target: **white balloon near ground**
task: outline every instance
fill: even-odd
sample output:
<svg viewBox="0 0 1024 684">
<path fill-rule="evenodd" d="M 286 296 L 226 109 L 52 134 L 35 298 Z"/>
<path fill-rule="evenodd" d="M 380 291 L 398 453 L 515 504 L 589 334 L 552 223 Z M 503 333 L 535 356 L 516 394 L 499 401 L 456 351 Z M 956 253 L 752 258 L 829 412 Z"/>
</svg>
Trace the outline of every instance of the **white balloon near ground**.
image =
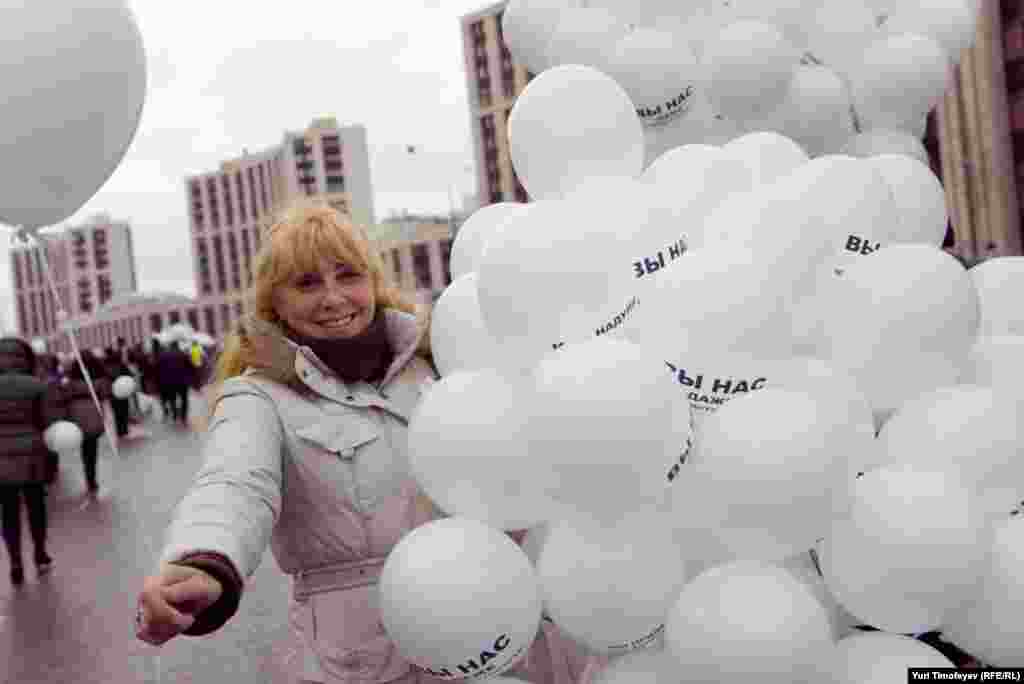
<svg viewBox="0 0 1024 684">
<path fill-rule="evenodd" d="M 994 515 L 1006 516 L 1024 497 L 1024 465 L 1019 456 L 1024 439 L 1024 403 L 1018 393 L 1008 393 L 989 387 L 956 386 L 925 394 L 903 405 L 886 424 L 879 435 L 879 457 L 883 463 L 905 463 L 924 468 L 931 466 L 956 468 L 964 484 L 979 496 L 980 503 Z"/>
<path fill-rule="evenodd" d="M 684 672 L 687 681 L 738 684 L 753 678 L 772 684 L 789 684 L 794 681 L 811 681 L 822 652 L 832 644 L 831 629 L 826 611 L 810 590 L 789 572 L 779 566 L 752 561 L 738 561 L 709 569 L 685 585 L 668 613 L 665 638 L 667 651 L 675 660 L 679 673 Z"/>
<path fill-rule="evenodd" d="M 683 37 L 662 29 L 651 28 L 633 29 L 620 38 L 612 49 L 608 72 L 625 90 L 635 105 L 638 114 L 645 127 L 658 127 L 689 114 L 697 90 L 703 86 L 703 71 L 694 52 Z"/>
<path fill-rule="evenodd" d="M 50 451 L 60 454 L 77 451 L 81 446 L 83 439 L 83 433 L 76 423 L 68 421 L 56 421 L 45 430 L 43 435 L 45 444 Z"/>
<path fill-rule="evenodd" d="M 949 218 L 944 190 L 939 179 L 926 164 L 908 156 L 887 154 L 869 158 L 865 161 L 882 176 L 890 188 L 899 219 L 897 227 L 885 238 L 891 242 L 904 242 L 929 244 L 938 247 L 942 246 Z"/>
<path fill-rule="evenodd" d="M 547 612 L 557 625 L 576 640 L 596 652 L 614 656 L 661 644 L 666 611 L 686 581 L 686 566 L 674 543 L 667 518 L 659 515 L 632 515 L 614 523 L 602 524 L 592 520 L 574 518 L 553 523 L 539 560 L 538 569 Z"/>
<path fill-rule="evenodd" d="M 452 245 L 449 268 L 452 281 L 477 270 L 488 238 L 506 221 L 528 209 L 529 205 L 515 202 L 498 202 L 483 207 L 473 212 L 459 228 L 457 235 Z"/>
<path fill-rule="evenodd" d="M 879 632 L 853 634 L 837 642 L 823 663 L 824 681 L 834 684 L 888 684 L 906 679 L 908 668 L 953 668 L 954 664 L 935 648 L 923 642 L 904 635 Z"/>
<path fill-rule="evenodd" d="M 979 334 L 988 336 L 1024 335 L 1024 312 L 1021 307 L 1018 294 L 1024 286 L 1024 257 L 1007 256 L 988 259 L 973 267 L 968 272 L 972 283 L 978 294 L 981 308 L 981 320 Z"/>
<path fill-rule="evenodd" d="M 985 542 L 986 519 L 974 495 L 959 480 L 955 471 L 926 470 L 906 465 L 887 465 L 873 470 L 858 478 L 850 517 L 836 520 L 821 546 L 820 562 L 827 586 L 843 606 L 864 623 L 889 632 L 914 634 L 943 626 L 951 610 L 961 603 L 978 575 Z"/>
<path fill-rule="evenodd" d="M 988 549 L 978 583 L 970 592 L 968 601 L 954 613 L 944 631 L 944 635 L 956 645 L 988 665 L 996 667 L 1024 667 L 1024 651 L 1020 648 L 1024 635 L 1024 613 L 1019 609 L 1024 602 L 1024 518 L 1018 517 L 1003 521 L 996 526 L 991 544 Z"/>
<path fill-rule="evenodd" d="M 400 655 L 435 676 L 451 680 L 497 675 L 511 667 L 525 654 L 537 633 L 541 617 L 541 593 L 536 574 L 526 555 L 505 533 L 472 519 L 449 518 L 424 524 L 406 535 L 391 551 L 383 568 L 378 589 L 382 623 Z"/>
<path fill-rule="evenodd" d="M 0 80 L 4 85 L 4 133 L 0 137 L 0 158 L 16 163 L 18 172 L 9 174 L 0 193 L 0 222 L 33 229 L 52 225 L 69 218 L 101 188 L 120 163 L 136 133 L 147 94 L 146 54 L 138 25 L 127 3 L 116 0 L 103 0 L 87 3 L 69 3 L 41 0 L 8 5 L 0 35 L 6 54 L 0 66 Z"/>
<path fill-rule="evenodd" d="M 419 404 L 410 423 L 408 437 L 410 467 L 422 490 L 445 511 L 455 515 L 479 519 L 495 527 L 512 530 L 526 529 L 548 519 L 553 513 L 553 502 L 547 498 L 543 464 L 531 454 L 526 442 L 521 439 L 528 416 L 526 408 L 530 403 L 529 387 L 491 370 L 451 374 L 434 384 Z"/>
<path fill-rule="evenodd" d="M 435 365 L 443 377 L 459 370 L 473 370 L 498 365 L 500 357 L 494 341 L 482 320 L 477 290 L 477 273 L 471 272 L 458 277 L 447 287 L 434 305 L 431 316 L 432 322 L 430 327 L 431 349 Z"/>
<path fill-rule="evenodd" d="M 536 390 L 531 400 L 532 417 L 523 438 L 530 444 L 530 458 L 544 464 L 555 480 L 555 500 L 573 510 L 612 520 L 628 512 L 653 509 L 665 502 L 671 483 L 669 477 L 680 456 L 679 426 L 690 426 L 690 407 L 666 376 L 663 362 L 649 349 L 627 341 L 604 336 L 562 348 L 544 358 L 534 372 Z"/>
<path fill-rule="evenodd" d="M 115 397 L 119 399 L 126 399 L 136 392 L 136 382 L 134 378 L 126 375 L 122 375 L 115 380 L 112 386 L 112 392 Z"/>
<path fill-rule="evenodd" d="M 866 47 L 856 65 L 850 67 L 847 73 L 856 109 L 864 130 L 877 128 L 916 131 L 929 112 L 941 101 L 950 78 L 950 65 L 948 56 L 936 41 L 925 36 L 910 34 L 882 36 Z"/>
<path fill-rule="evenodd" d="M 1002 391 L 1024 396 L 1024 335 L 1010 336 L 992 336 L 984 335 L 979 337 L 970 350 L 959 380 L 959 384 L 993 387 L 997 387 Z"/>
<path fill-rule="evenodd" d="M 628 95 L 612 78 L 593 68 L 579 65 L 563 65 L 544 72 L 531 81 L 517 99 L 508 121 L 509 146 L 513 165 L 525 189 L 536 200 L 557 198 L 573 190 L 584 180 L 596 177 L 638 177 L 642 169 L 644 154 L 644 142 L 642 126 Z"/>
<path fill-rule="evenodd" d="M 900 130 L 872 129 L 853 135 L 843 146 L 840 152 L 859 158 L 867 158 L 881 155 L 898 154 L 909 156 L 925 164 L 929 164 L 929 153 L 921 140 L 908 132 Z"/>
<path fill-rule="evenodd" d="M 738 121 L 757 119 L 776 108 L 784 99 L 798 61 L 797 50 L 774 25 L 750 21 L 741 21 L 726 27 L 704 44 L 703 63 L 707 71 L 708 98 L 721 114 Z"/>
</svg>

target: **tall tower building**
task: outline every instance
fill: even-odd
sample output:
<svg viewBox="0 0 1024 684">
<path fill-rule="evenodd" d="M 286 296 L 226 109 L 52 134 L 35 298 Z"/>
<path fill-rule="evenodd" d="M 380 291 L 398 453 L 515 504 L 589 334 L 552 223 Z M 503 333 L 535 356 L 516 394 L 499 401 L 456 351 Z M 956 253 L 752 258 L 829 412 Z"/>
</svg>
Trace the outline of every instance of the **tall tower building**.
<svg viewBox="0 0 1024 684">
<path fill-rule="evenodd" d="M 1023 194 L 1019 186 L 1024 179 L 1024 9 L 1020 0 L 981 2 L 981 18 L 973 47 L 965 51 L 942 103 L 933 114 L 930 138 L 933 166 L 942 178 L 956 241 L 951 250 L 970 264 L 990 257 L 1022 254 L 1021 218 Z"/>
<path fill-rule="evenodd" d="M 499 2 L 462 17 L 461 21 L 471 129 L 474 141 L 477 177 L 477 207 L 503 201 L 525 202 L 529 199 L 512 166 L 507 133 L 507 123 L 515 99 L 533 77 L 524 67 L 515 64 L 502 35 L 501 18 L 507 2 Z"/>
<path fill-rule="evenodd" d="M 198 305 L 203 314 L 199 325 L 211 334 L 220 335 L 228 329 L 242 312 L 242 296 L 251 283 L 252 260 L 259 246 L 260 227 L 277 210 L 293 200 L 305 196 L 325 199 L 334 207 L 352 216 L 354 221 L 369 227 L 375 222 L 366 129 L 358 125 L 339 127 L 335 118 L 314 119 L 306 130 L 285 132 L 281 144 L 255 154 L 245 151 L 241 157 L 222 162 L 218 171 L 186 177 L 185 188 L 189 212 Z"/>
<path fill-rule="evenodd" d="M 69 226 L 63 233 L 46 236 L 45 250 L 51 273 L 65 310 L 72 317 L 91 314 L 115 297 L 134 292 L 137 287 L 135 260 L 129 223 L 113 221 L 108 215 L 100 214 L 80 226 Z M 11 250 L 10 255 L 17 328 L 20 334 L 29 338 L 53 336 L 57 331 L 56 308 L 44 271 L 41 246 L 18 246 Z"/>
</svg>

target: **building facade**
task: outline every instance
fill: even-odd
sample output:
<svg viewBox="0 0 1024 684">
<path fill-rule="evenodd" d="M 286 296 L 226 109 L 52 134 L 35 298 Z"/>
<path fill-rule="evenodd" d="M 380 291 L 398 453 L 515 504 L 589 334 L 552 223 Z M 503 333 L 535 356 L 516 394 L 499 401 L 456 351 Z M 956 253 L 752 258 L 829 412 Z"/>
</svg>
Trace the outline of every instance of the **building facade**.
<svg viewBox="0 0 1024 684">
<path fill-rule="evenodd" d="M 15 246 L 10 252 L 12 280 L 18 333 L 27 338 L 43 338 L 51 342 L 58 334 L 57 310 L 44 270 L 43 249 L 64 310 L 71 318 L 91 315 L 116 297 L 134 292 L 137 286 L 135 259 L 130 225 L 99 213 L 83 225 L 67 227 L 62 233 L 44 235 L 45 246 Z"/>
<path fill-rule="evenodd" d="M 195 300 L 180 294 L 154 292 L 150 293 L 131 293 L 114 298 L 92 314 L 81 314 L 71 319 L 70 324 L 76 331 L 76 341 L 80 348 L 108 348 L 117 346 L 118 339 L 124 339 L 128 346 L 142 345 L 147 351 L 154 334 L 173 324 L 186 323 L 196 330 L 209 331 L 208 324 L 215 312 L 201 308 Z M 48 340 L 48 349 L 63 353 L 70 352 L 71 348 L 66 335 L 58 335 Z"/>
<path fill-rule="evenodd" d="M 258 154 L 244 153 L 242 157 L 222 162 L 219 171 L 187 177 L 185 182 L 198 304 L 203 313 L 200 328 L 217 338 L 229 330 L 242 311 L 242 296 L 251 283 L 252 260 L 260 244 L 260 229 L 279 208 L 300 197 L 322 198 L 363 225 L 375 223 L 366 131 L 362 126 L 339 127 L 335 118 L 315 119 L 305 131 L 286 132 L 282 143 Z"/>
<path fill-rule="evenodd" d="M 514 101 L 533 77 L 524 67 L 514 64 L 502 33 L 501 19 L 506 3 L 499 2 L 462 17 L 461 23 L 471 131 L 474 143 L 477 181 L 477 207 L 503 201 L 527 202 L 529 198 L 513 169 L 507 133 L 507 123 Z"/>
<path fill-rule="evenodd" d="M 440 218 L 433 222 L 409 224 L 385 224 L 378 227 L 374 242 L 380 254 L 391 283 L 402 290 L 413 294 L 421 305 L 429 307 L 450 283 L 450 257 L 453 240 L 452 231 L 448 221 Z"/>
</svg>

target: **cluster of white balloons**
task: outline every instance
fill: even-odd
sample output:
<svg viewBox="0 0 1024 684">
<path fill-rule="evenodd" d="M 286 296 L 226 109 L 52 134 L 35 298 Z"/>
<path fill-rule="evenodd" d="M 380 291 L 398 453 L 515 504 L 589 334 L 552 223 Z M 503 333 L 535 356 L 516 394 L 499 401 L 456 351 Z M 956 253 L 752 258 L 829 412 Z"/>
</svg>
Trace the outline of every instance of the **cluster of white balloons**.
<svg viewBox="0 0 1024 684">
<path fill-rule="evenodd" d="M 593 67 L 613 77 L 629 94 L 646 131 L 648 160 L 679 144 L 725 140 L 753 130 L 775 130 L 795 139 L 814 156 L 840 151 L 846 145 L 880 144 L 919 148 L 929 111 L 938 103 L 962 52 L 972 44 L 983 5 L 975 0 L 511 0 L 502 17 L 503 35 L 515 60 L 537 75 L 555 66 L 575 64 Z M 851 140 L 863 132 L 872 134 L 869 141 Z"/>
<path fill-rule="evenodd" d="M 489 205 L 468 218 L 452 247 L 452 283 L 435 305 L 431 339 L 442 378 L 423 398 L 408 431 L 411 464 L 424 491 L 453 518 L 415 530 L 388 560 L 381 599 L 395 610 L 385 624 L 409 659 L 449 679 L 515 673 L 515 656 L 542 612 L 590 651 L 613 657 L 599 681 L 738 681 L 743 677 L 864 682 L 905 675 L 905 668 L 952 665 L 939 651 L 905 635 L 935 630 L 989 665 L 1023 666 L 1024 612 L 1010 608 L 1024 599 L 1024 462 L 1017 457 L 1024 443 L 1024 315 L 1012 296 L 1024 283 L 1024 258 L 1002 256 L 968 270 L 940 247 L 949 221 L 942 184 L 899 133 L 880 129 L 840 153 L 820 154 L 775 129 L 680 144 L 645 162 L 645 131 L 632 98 L 614 77 L 588 65 L 569 64 L 546 69 L 521 93 L 508 122 L 513 163 L 534 201 Z M 829 27 L 835 63 L 854 39 L 853 3 L 842 21 L 818 11 L 815 27 Z M 913 3 L 874 3 L 886 22 L 865 22 L 865 33 L 879 33 Z M 528 530 L 520 550 L 509 547 L 502 531 Z M 474 561 L 433 563 L 470 547 Z M 654 11 L 668 3 L 632 2 L 631 9 Z M 491 554 L 507 569 L 488 575 Z M 903 34 L 882 33 L 878 41 L 904 40 Z M 884 631 L 855 633 L 858 622 Z M 511 3 L 512 10 L 553 3 Z M 458 645 L 436 641 L 458 633 Z"/>
</svg>

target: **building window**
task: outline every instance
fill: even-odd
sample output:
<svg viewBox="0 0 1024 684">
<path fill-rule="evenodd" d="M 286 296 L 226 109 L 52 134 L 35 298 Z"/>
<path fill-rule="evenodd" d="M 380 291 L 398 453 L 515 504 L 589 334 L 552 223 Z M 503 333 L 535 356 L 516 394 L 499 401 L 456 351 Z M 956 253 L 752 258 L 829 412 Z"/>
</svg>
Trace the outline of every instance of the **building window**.
<svg viewBox="0 0 1024 684">
<path fill-rule="evenodd" d="M 250 285 L 251 279 L 251 263 L 252 253 L 248 230 L 242 230 L 241 233 L 242 249 L 242 253 L 244 261 L 244 278 L 246 286 Z"/>
<path fill-rule="evenodd" d="M 241 172 L 235 173 L 235 181 L 236 193 L 240 215 L 241 222 L 245 224 L 248 220 L 247 211 L 243 193 L 244 185 Z"/>
<path fill-rule="evenodd" d="M 169 311 L 169 324 L 172 325 L 180 323 L 181 319 L 180 312 L 175 310 Z"/>
<path fill-rule="evenodd" d="M 91 286 L 89 279 L 83 277 L 78 280 L 79 300 L 79 312 L 88 313 L 92 311 Z"/>
<path fill-rule="evenodd" d="M 221 319 L 222 319 L 224 325 L 224 329 L 227 330 L 231 329 L 232 325 L 231 312 L 229 305 L 225 303 L 220 306 Z"/>
<path fill-rule="evenodd" d="M 224 293 L 227 289 L 226 270 L 221 238 L 220 236 L 214 236 L 212 241 L 217 280 L 218 291 Z"/>
<path fill-rule="evenodd" d="M 431 285 L 431 272 L 428 243 L 419 243 L 412 245 L 413 267 L 416 285 L 417 289 L 429 289 Z"/>
<path fill-rule="evenodd" d="M 230 226 L 234 225 L 234 207 L 231 192 L 230 176 L 226 175 L 221 176 L 221 181 L 225 209 L 226 225 Z"/>
<path fill-rule="evenodd" d="M 220 217 L 217 199 L 217 191 L 215 179 L 211 177 L 207 179 L 206 187 L 211 213 L 211 224 L 214 229 L 220 229 Z"/>
<path fill-rule="evenodd" d="M 201 293 L 205 295 L 211 294 L 212 290 L 212 282 L 209 259 L 206 241 L 202 239 L 196 241 L 197 258 Z"/>
<path fill-rule="evenodd" d="M 327 185 L 327 192 L 345 192 L 345 180 L 344 176 L 338 175 L 330 175 L 326 177 Z"/>
<path fill-rule="evenodd" d="M 214 310 L 212 306 L 208 306 L 203 309 L 206 330 L 208 334 L 215 335 L 217 330 Z"/>
<path fill-rule="evenodd" d="M 112 288 L 110 279 L 108 275 L 104 273 L 100 273 L 97 278 L 97 285 L 99 301 L 101 306 L 111 299 L 112 295 Z"/>
<path fill-rule="evenodd" d="M 439 246 L 440 250 L 441 266 L 442 273 L 445 279 L 445 283 L 446 287 L 451 281 L 450 268 L 450 257 L 453 240 L 449 238 L 447 238 L 440 241 Z"/>
<path fill-rule="evenodd" d="M 228 253 L 231 269 L 231 281 L 234 288 L 237 290 L 242 288 L 241 280 L 240 263 L 237 240 L 235 234 L 232 232 L 227 234 Z"/>
<path fill-rule="evenodd" d="M 261 215 L 258 207 L 255 177 L 255 172 L 253 167 L 249 167 L 247 171 L 251 212 L 254 219 Z"/>
<path fill-rule="evenodd" d="M 264 170 L 262 163 L 258 168 L 258 172 L 260 191 L 263 209 L 265 211 L 269 211 L 269 205 L 266 186 Z"/>
<path fill-rule="evenodd" d="M 234 303 L 234 311 L 236 319 L 242 317 L 242 312 L 243 306 L 240 300 Z"/>
<path fill-rule="evenodd" d="M 157 313 L 152 313 L 149 318 L 150 322 L 150 333 L 159 333 L 163 326 L 161 314 Z"/>
<path fill-rule="evenodd" d="M 18 329 L 23 334 L 27 333 L 28 328 L 26 311 L 25 296 L 23 295 L 18 295 L 17 300 Z"/>
</svg>

